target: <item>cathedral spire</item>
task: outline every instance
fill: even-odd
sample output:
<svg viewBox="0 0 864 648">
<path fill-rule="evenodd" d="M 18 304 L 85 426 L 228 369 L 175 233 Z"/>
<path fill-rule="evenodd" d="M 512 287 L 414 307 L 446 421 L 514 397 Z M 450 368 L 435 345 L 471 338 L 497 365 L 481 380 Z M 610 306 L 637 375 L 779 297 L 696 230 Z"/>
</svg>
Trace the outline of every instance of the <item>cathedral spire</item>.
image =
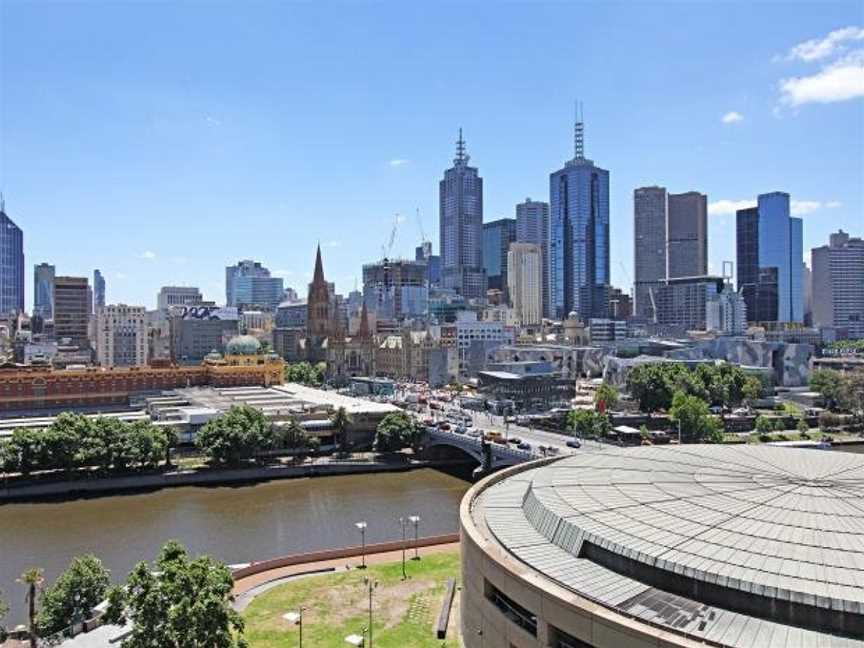
<svg viewBox="0 0 864 648">
<path fill-rule="evenodd" d="M 324 281 L 323 265 L 321 255 L 320 242 L 317 247 L 315 266 L 314 270 L 313 279 L 313 283 L 323 283 Z"/>
<path fill-rule="evenodd" d="M 361 317 L 358 332 L 358 337 L 365 339 L 371 337 L 371 331 L 369 325 L 367 307 L 365 301 L 364 301 L 361 308 Z"/>
</svg>

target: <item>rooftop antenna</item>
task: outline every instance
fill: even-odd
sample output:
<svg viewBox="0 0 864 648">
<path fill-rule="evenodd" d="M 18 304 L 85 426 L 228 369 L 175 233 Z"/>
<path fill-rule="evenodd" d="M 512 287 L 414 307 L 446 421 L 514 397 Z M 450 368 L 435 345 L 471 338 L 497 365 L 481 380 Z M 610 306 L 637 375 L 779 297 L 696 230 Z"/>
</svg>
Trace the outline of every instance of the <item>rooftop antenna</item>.
<svg viewBox="0 0 864 648">
<path fill-rule="evenodd" d="M 0 212 L 6 213 L 5 212 L 5 198 L 2 192 L 0 192 Z"/>
<path fill-rule="evenodd" d="M 579 160 L 584 160 L 584 132 L 583 109 L 582 103 L 577 100 L 574 107 L 575 116 L 574 125 L 574 159 Z"/>
<path fill-rule="evenodd" d="M 466 152 L 465 142 L 463 138 L 462 128 L 460 126 L 459 131 L 459 136 L 457 142 L 457 154 L 453 164 L 460 166 L 467 164 L 471 157 Z"/>
</svg>

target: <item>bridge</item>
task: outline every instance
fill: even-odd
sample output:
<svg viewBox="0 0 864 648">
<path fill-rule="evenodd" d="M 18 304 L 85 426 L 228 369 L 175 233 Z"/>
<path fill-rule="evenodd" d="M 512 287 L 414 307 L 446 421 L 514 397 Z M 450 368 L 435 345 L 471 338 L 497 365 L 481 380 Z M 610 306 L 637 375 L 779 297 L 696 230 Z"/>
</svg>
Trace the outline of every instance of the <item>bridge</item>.
<svg viewBox="0 0 864 648">
<path fill-rule="evenodd" d="M 444 446 L 454 447 L 469 455 L 479 463 L 483 472 L 490 472 L 505 467 L 540 458 L 543 456 L 535 450 L 523 450 L 502 444 L 486 442 L 481 438 L 427 427 L 426 437 L 424 445 L 427 451 L 432 448 Z"/>
</svg>

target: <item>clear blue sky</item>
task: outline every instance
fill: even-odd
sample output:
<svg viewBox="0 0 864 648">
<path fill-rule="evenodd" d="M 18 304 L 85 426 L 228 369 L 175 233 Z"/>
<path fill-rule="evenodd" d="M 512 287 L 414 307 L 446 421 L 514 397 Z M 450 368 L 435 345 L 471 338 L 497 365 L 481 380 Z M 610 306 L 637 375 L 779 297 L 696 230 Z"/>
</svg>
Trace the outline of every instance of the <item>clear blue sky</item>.
<svg viewBox="0 0 864 648">
<path fill-rule="evenodd" d="M 805 248 L 821 244 L 839 227 L 864 235 L 864 2 L 802 3 L 403 3 L 27 3 L 0 1 L 0 181 L 9 215 L 24 229 L 28 271 L 27 308 L 32 308 L 32 265 L 46 260 L 61 274 L 88 274 L 97 266 L 106 274 L 109 301 L 154 306 L 157 289 L 164 284 L 200 285 L 208 298 L 224 301 L 224 266 L 244 257 L 261 260 L 304 294 L 312 270 L 315 241 L 322 241 L 326 274 L 342 292 L 351 289 L 363 263 L 378 258 L 397 212 L 402 215 L 394 251 L 409 256 L 420 239 L 416 208 L 437 251 L 437 182 L 453 157 L 456 131 L 463 126 L 472 160 L 485 180 L 485 220 L 514 215 L 514 205 L 525 198 L 548 199 L 548 175 L 572 155 L 573 99 L 585 101 L 587 156 L 611 171 L 612 272 L 614 284 L 629 286 L 632 262 L 632 190 L 644 183 L 707 192 L 712 208 L 709 245 L 712 270 L 734 255 L 734 205 L 761 192 L 787 190 L 804 216 Z"/>
</svg>

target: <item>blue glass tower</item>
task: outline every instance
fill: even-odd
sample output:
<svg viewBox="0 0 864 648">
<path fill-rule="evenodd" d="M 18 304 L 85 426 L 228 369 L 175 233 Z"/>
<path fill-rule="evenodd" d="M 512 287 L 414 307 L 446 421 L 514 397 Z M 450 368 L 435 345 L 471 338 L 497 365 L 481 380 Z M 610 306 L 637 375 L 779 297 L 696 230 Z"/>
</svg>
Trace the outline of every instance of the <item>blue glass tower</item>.
<svg viewBox="0 0 864 648">
<path fill-rule="evenodd" d="M 24 311 L 24 270 L 23 231 L 5 214 L 5 203 L 0 195 L 0 314 L 10 314 Z"/>
<path fill-rule="evenodd" d="M 575 155 L 564 167 L 550 175 L 550 220 L 549 273 L 551 309 L 556 317 L 563 318 L 574 310 L 584 321 L 593 317 L 606 318 L 608 313 L 609 271 L 610 256 L 609 245 L 609 173 L 584 157 L 583 123 L 580 116 L 575 123 Z"/>
</svg>

